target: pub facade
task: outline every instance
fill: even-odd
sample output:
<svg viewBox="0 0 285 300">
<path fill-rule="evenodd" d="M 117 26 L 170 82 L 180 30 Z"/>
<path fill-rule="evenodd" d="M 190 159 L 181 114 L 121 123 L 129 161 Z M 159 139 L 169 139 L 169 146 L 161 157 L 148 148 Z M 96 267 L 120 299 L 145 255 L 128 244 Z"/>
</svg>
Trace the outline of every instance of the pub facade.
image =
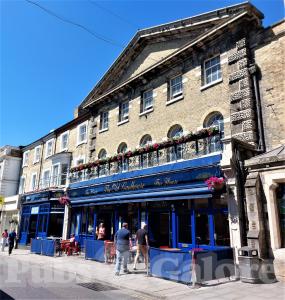
<svg viewBox="0 0 285 300">
<path fill-rule="evenodd" d="M 259 135 L 258 113 L 255 104 L 258 100 L 253 84 L 255 61 L 250 49 L 257 31 L 262 30 L 262 13 L 248 2 L 197 16 L 139 31 L 103 77 L 80 105 L 81 109 L 90 111 L 90 161 L 70 170 L 70 183 L 67 190 L 71 205 L 68 209 L 69 234 L 74 233 L 83 246 L 86 239 L 96 239 L 95 231 L 99 223 L 103 222 L 107 230 L 107 239 L 112 240 L 116 231 L 123 222 L 128 222 L 132 235 L 144 224 L 148 223 L 151 246 L 190 249 L 201 246 L 205 249 L 216 249 L 220 247 L 233 247 L 235 251 L 246 243 L 246 220 L 243 187 L 246 177 L 242 162 L 258 153 Z"/>
</svg>

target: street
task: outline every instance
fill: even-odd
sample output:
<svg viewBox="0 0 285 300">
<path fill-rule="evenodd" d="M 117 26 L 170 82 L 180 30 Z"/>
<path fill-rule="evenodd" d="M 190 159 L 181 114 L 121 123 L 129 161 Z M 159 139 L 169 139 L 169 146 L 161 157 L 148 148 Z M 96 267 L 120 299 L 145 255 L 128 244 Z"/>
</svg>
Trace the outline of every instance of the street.
<svg viewBox="0 0 285 300">
<path fill-rule="evenodd" d="M 0 300 L 19 299 L 124 299 L 128 300 L 135 299 L 144 299 L 139 294 L 105 284 L 101 282 L 92 280 L 79 276 L 74 273 L 47 268 L 36 263 L 26 262 L 16 260 L 17 256 L 1 256 L 0 271 Z"/>
</svg>

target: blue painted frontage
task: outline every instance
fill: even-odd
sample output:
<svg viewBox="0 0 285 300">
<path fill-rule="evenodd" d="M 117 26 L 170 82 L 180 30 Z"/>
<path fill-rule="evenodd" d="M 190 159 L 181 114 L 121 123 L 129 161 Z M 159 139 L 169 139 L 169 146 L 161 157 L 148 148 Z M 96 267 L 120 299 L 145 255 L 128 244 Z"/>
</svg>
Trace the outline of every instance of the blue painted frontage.
<svg viewBox="0 0 285 300">
<path fill-rule="evenodd" d="M 21 214 L 20 239 L 19 244 L 26 244 L 30 243 L 31 239 L 38 238 L 44 239 L 48 236 L 55 236 L 62 237 L 62 231 L 64 211 L 64 206 L 59 203 L 58 198 L 63 195 L 63 191 L 47 191 L 43 192 L 37 193 L 21 196 L 21 203 L 22 207 Z"/>
<path fill-rule="evenodd" d="M 132 235 L 144 224 L 148 224 L 149 238 L 152 248 L 166 247 L 177 248 L 187 251 L 193 248 L 200 247 L 204 249 L 212 249 L 222 246 L 229 246 L 229 233 L 224 233 L 220 230 L 228 225 L 228 210 L 227 205 L 221 196 L 221 192 L 215 192 L 208 189 L 205 180 L 212 176 L 222 177 L 222 173 L 219 165 L 221 158 L 220 154 L 149 168 L 127 172 L 71 184 L 67 192 L 72 204 L 72 212 L 70 232 L 75 234 L 76 238 L 84 248 L 85 242 L 93 243 L 96 238 L 96 228 L 100 223 L 104 223 L 106 228 L 106 239 L 113 240 L 115 232 L 119 229 L 123 222 L 127 222 Z"/>
<path fill-rule="evenodd" d="M 100 262 L 104 262 L 105 261 L 104 250 L 104 241 L 98 240 L 91 240 L 87 239 L 86 241 L 85 239 L 85 259 L 90 259 L 95 260 Z"/>
<path fill-rule="evenodd" d="M 55 240 L 43 239 L 31 239 L 31 253 L 44 255 L 47 256 L 55 256 Z"/>
</svg>

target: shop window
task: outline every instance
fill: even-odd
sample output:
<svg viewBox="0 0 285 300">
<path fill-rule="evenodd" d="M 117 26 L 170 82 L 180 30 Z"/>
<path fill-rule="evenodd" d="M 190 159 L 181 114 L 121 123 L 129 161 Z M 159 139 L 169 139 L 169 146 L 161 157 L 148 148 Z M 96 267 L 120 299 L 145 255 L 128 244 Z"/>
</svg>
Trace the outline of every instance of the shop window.
<svg viewBox="0 0 285 300">
<path fill-rule="evenodd" d="M 220 133 L 210 138 L 208 146 L 207 152 L 211 153 L 213 152 L 220 151 L 223 149 L 221 140 L 224 136 L 224 120 L 222 114 L 218 112 L 213 112 L 206 118 L 203 125 L 205 128 L 212 127 L 218 127 Z"/>
<path fill-rule="evenodd" d="M 81 222 L 80 233 L 84 234 L 86 233 L 87 217 L 87 211 L 88 207 L 83 207 L 82 212 L 82 217 Z"/>
<path fill-rule="evenodd" d="M 221 197 L 217 198 L 214 198 L 212 201 L 213 209 L 228 209 L 228 205 L 227 200 L 225 197 Z"/>
<path fill-rule="evenodd" d="M 230 237 L 229 228 L 228 215 L 227 213 L 219 212 L 214 214 L 214 233 L 215 245 L 218 246 L 230 246 Z"/>
<path fill-rule="evenodd" d="M 196 225 L 195 223 L 196 231 L 196 244 L 199 245 L 208 245 L 210 244 L 209 231 L 209 227 L 208 214 L 207 212 L 203 213 L 205 212 L 199 213 L 201 212 L 196 212 L 196 221 L 195 219 Z"/>
<path fill-rule="evenodd" d="M 88 221 L 87 234 L 94 234 L 94 209 L 95 211 L 94 207 L 89 207 L 88 210 Z"/>
<path fill-rule="evenodd" d="M 185 212 L 187 213 L 179 213 L 178 216 L 178 242 L 181 243 L 185 243 L 192 244 L 191 224 L 191 216 L 190 212 Z"/>
</svg>

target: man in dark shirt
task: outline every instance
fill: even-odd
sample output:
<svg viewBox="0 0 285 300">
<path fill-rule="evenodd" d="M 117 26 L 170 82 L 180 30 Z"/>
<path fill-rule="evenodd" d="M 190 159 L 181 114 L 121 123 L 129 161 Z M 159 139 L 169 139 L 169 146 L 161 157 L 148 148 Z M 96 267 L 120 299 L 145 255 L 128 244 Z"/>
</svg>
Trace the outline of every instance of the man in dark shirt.
<svg viewBox="0 0 285 300">
<path fill-rule="evenodd" d="M 10 232 L 8 237 L 9 241 L 9 254 L 10 256 L 14 247 L 16 237 L 16 233 L 14 229 L 12 232 Z"/>
<path fill-rule="evenodd" d="M 127 264 L 129 256 L 130 240 L 130 233 L 128 229 L 128 224 L 123 222 L 122 227 L 122 228 L 117 231 L 115 235 L 116 256 L 116 260 L 115 275 L 119 275 L 121 267 L 122 261 L 123 259 L 123 269 L 125 273 L 129 273 L 128 269 L 127 268 Z"/>
<path fill-rule="evenodd" d="M 147 225 L 144 225 L 142 229 L 139 229 L 136 233 L 136 238 L 137 250 L 135 258 L 134 263 L 133 269 L 136 270 L 136 265 L 140 254 L 141 252 L 144 257 L 145 266 L 147 269 L 148 265 L 148 248 L 149 246 L 147 232 Z"/>
</svg>

